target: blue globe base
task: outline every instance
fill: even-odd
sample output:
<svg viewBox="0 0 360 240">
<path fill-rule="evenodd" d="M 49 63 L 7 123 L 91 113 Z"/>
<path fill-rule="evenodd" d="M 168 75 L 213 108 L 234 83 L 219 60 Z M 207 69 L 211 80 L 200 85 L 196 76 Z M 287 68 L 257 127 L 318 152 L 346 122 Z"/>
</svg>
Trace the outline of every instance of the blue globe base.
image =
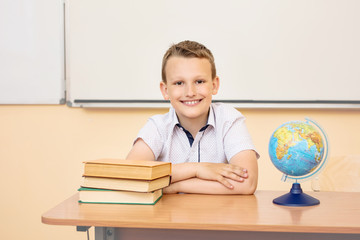
<svg viewBox="0 0 360 240">
<path fill-rule="evenodd" d="M 303 192 L 299 183 L 293 183 L 292 187 L 289 193 L 283 195 L 273 200 L 273 203 L 280 205 L 287 206 L 299 207 L 304 206 L 311 206 L 320 204 L 319 200 L 308 195 L 304 193 Z"/>
</svg>

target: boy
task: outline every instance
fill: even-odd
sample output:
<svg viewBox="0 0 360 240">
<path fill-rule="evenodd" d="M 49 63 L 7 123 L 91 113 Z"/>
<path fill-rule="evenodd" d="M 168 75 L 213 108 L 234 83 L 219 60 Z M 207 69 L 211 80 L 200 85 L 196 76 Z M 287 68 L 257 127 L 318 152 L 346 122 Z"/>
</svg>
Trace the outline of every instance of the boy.
<svg viewBox="0 0 360 240">
<path fill-rule="evenodd" d="M 172 106 L 167 114 L 152 116 L 140 131 L 131 150 L 126 159 L 133 159 L 154 160 L 172 162 L 172 178 L 170 186 L 164 189 L 164 193 L 176 193 L 180 192 L 189 193 L 216 194 L 253 194 L 257 186 L 257 160 L 258 156 L 252 143 L 244 122 L 245 118 L 242 114 L 233 108 L 220 103 L 212 103 L 212 95 L 217 94 L 219 87 L 219 78 L 216 74 L 214 59 L 211 51 L 201 44 L 191 41 L 184 41 L 170 47 L 163 57 L 162 70 L 162 81 L 159 86 L 164 99 L 169 100 Z"/>
</svg>

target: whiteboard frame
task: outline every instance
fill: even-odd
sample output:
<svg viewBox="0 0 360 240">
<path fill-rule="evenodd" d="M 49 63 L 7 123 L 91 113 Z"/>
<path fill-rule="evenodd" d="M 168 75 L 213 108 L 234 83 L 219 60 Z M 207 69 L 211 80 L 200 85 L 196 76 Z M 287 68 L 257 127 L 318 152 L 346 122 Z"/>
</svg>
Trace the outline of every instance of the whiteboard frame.
<svg viewBox="0 0 360 240">
<path fill-rule="evenodd" d="M 360 109 L 360 101 L 272 101 L 274 100 L 265 101 L 243 100 L 213 100 L 213 102 L 222 102 L 230 105 L 236 108 L 251 109 L 319 109 Z M 69 107 L 92 108 L 168 108 L 171 106 L 169 101 L 161 100 L 150 100 L 146 101 L 142 100 L 97 100 L 75 99 L 74 103 L 68 101 L 67 104 Z"/>
<path fill-rule="evenodd" d="M 335 109 L 339 108 L 352 109 L 360 109 L 360 99 L 350 100 L 279 100 L 247 100 L 245 99 L 233 100 L 217 98 L 213 102 L 225 102 L 237 108 L 290 108 L 321 109 L 326 108 Z M 171 105 L 164 100 L 158 99 L 109 99 L 87 99 L 77 98 L 77 96 L 71 95 L 71 78 L 67 83 L 67 105 L 70 107 L 87 107 L 91 108 L 95 107 L 124 108 L 167 108 Z M 69 22 L 65 23 L 69 25 Z"/>
</svg>

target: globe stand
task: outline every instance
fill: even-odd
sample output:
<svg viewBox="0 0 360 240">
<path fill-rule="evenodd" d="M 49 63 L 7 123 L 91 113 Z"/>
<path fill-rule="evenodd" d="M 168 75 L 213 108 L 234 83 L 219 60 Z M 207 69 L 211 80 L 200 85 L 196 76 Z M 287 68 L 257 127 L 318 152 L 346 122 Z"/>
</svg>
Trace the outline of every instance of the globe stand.
<svg viewBox="0 0 360 240">
<path fill-rule="evenodd" d="M 283 195 L 273 200 L 273 203 L 280 205 L 287 206 L 295 206 L 293 207 L 302 206 L 311 206 L 320 204 L 320 201 L 317 199 L 312 197 L 307 194 L 303 193 L 301 186 L 299 183 L 293 183 L 292 187 L 289 193 Z"/>
</svg>

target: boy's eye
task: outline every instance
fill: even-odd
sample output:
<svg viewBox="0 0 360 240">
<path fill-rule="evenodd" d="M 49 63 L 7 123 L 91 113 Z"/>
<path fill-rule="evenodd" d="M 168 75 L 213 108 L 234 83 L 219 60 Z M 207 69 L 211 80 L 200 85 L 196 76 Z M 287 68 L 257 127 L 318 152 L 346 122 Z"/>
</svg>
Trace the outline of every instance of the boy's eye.
<svg viewBox="0 0 360 240">
<path fill-rule="evenodd" d="M 177 82 L 175 82 L 174 85 L 182 85 L 184 83 L 180 81 Z"/>
<path fill-rule="evenodd" d="M 205 82 L 204 80 L 198 80 L 197 79 L 196 84 L 201 84 Z"/>
</svg>

